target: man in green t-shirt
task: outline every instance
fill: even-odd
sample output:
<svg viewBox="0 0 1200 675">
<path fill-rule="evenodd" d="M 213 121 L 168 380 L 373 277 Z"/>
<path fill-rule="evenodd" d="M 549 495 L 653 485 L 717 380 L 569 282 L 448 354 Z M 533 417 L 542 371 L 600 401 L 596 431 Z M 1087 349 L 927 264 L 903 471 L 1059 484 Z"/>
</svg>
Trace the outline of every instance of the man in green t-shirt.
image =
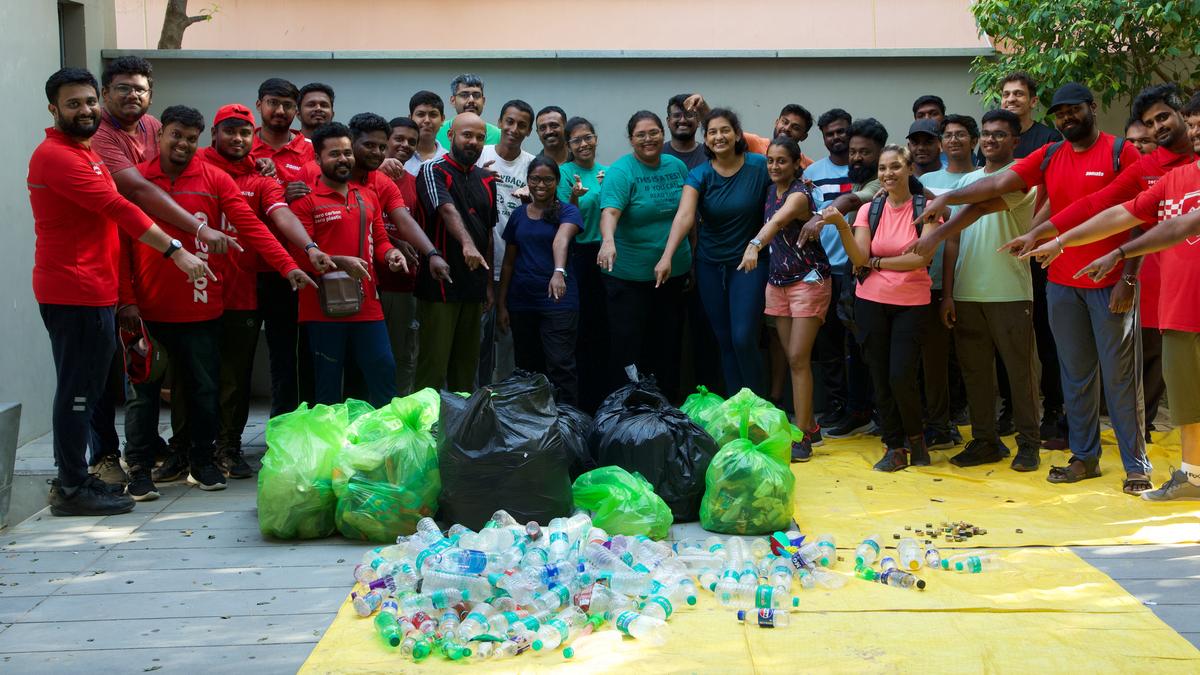
<svg viewBox="0 0 1200 675">
<path fill-rule="evenodd" d="M 474 74 L 465 73 L 457 76 L 452 80 L 450 102 L 458 114 L 470 112 L 482 117 L 485 103 L 484 88 L 482 80 Z M 500 128 L 487 122 L 486 129 L 485 145 L 494 145 L 499 143 L 501 135 Z M 445 120 L 437 134 L 436 140 L 443 147 L 450 147 L 448 132 L 454 117 Z"/>
<path fill-rule="evenodd" d="M 960 209 L 944 226 L 956 232 L 945 244 L 943 272 L 943 298 L 939 314 L 947 327 L 952 328 L 969 404 L 973 439 L 951 462 L 962 467 L 998 462 L 1009 454 L 996 431 L 996 386 L 994 353 L 999 353 L 1009 377 L 1017 436 L 1018 452 L 1011 465 L 1016 471 L 1032 471 L 1038 469 L 1040 442 L 1038 404 L 1039 362 L 1037 357 L 1033 321 L 1033 295 L 1031 273 L 1028 263 L 998 251 L 1005 243 L 1028 231 L 1035 208 L 1035 192 L 1014 191 L 1001 196 L 1007 209 L 981 216 L 976 224 L 963 230 L 956 223 L 974 207 Z M 984 114 L 980 145 L 986 166 L 961 178 L 959 188 L 1008 168 L 1020 137 L 1020 118 L 1008 110 L 993 110 Z"/>
</svg>

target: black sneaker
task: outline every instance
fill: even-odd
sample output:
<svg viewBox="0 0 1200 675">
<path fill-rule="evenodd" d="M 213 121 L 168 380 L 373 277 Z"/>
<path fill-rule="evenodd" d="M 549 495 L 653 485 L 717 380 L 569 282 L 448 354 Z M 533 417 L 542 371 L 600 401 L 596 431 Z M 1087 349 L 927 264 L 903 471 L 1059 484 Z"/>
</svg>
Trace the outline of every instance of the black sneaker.
<svg viewBox="0 0 1200 675">
<path fill-rule="evenodd" d="M 944 430 L 926 429 L 924 436 L 924 441 L 927 450 L 944 450 L 952 448 L 962 443 L 961 433 L 956 428 L 952 427 L 948 430 Z"/>
<path fill-rule="evenodd" d="M 816 421 L 822 428 L 831 428 L 836 426 L 842 422 L 847 416 L 847 412 L 843 406 L 835 406 L 829 411 L 818 416 Z"/>
<path fill-rule="evenodd" d="M 125 490 L 129 497 L 136 501 L 151 501 L 159 498 L 160 494 L 157 490 L 151 476 L 151 472 L 139 467 L 131 467 L 131 479 Z"/>
<path fill-rule="evenodd" d="M 970 424 L 969 409 L 968 407 L 964 407 L 957 410 L 952 410 L 950 417 L 951 419 L 951 423 L 955 426 L 965 426 Z"/>
<path fill-rule="evenodd" d="M 813 452 L 811 438 L 808 434 L 805 434 L 803 440 L 799 441 L 793 441 L 791 445 L 791 461 L 803 463 L 808 461 L 812 458 Z"/>
<path fill-rule="evenodd" d="M 71 496 L 64 493 L 60 481 L 56 478 L 49 481 L 50 485 L 48 500 L 51 513 L 56 516 L 105 516 L 121 514 L 133 510 L 135 503 L 130 497 L 114 493 L 109 486 L 90 474 Z"/>
<path fill-rule="evenodd" d="M 803 431 L 804 437 L 810 440 L 811 446 L 818 447 L 823 445 L 824 441 L 821 427 L 817 425 L 814 430 L 808 431 Z"/>
<path fill-rule="evenodd" d="M 193 468 L 187 477 L 187 483 L 198 486 L 201 490 L 210 491 L 214 491 L 226 489 L 226 480 L 224 476 L 214 463 L 210 462 Z"/>
<path fill-rule="evenodd" d="M 965 449 L 949 460 L 951 464 L 961 467 L 971 467 L 1001 461 L 1007 454 L 999 445 L 991 442 L 976 439 L 967 443 Z"/>
<path fill-rule="evenodd" d="M 824 429 L 824 436 L 833 439 L 847 438 L 866 433 L 872 428 L 872 421 L 870 413 L 856 412 L 852 412 L 845 415 L 841 421 L 835 426 Z"/>
<path fill-rule="evenodd" d="M 218 467 L 226 477 L 236 479 L 243 479 L 252 477 L 254 474 L 252 469 L 245 459 L 241 449 L 239 448 L 226 448 L 224 449 L 218 449 L 215 458 Z"/>
<path fill-rule="evenodd" d="M 170 482 L 177 481 L 185 477 L 188 473 L 189 465 L 186 453 L 175 453 L 167 457 L 161 465 L 153 470 L 151 475 L 153 482 Z"/>
<path fill-rule="evenodd" d="M 1011 463 L 1011 468 L 1016 471 L 1021 472 L 1029 472 L 1037 470 L 1040 465 L 1040 448 L 1033 445 L 1019 445 L 1017 453 Z"/>
<path fill-rule="evenodd" d="M 89 467 L 89 473 L 95 475 L 102 481 L 109 484 L 122 486 L 129 481 L 129 477 L 121 466 L 120 457 L 116 455 L 110 455 L 102 458 L 93 466 Z"/>
<path fill-rule="evenodd" d="M 907 450 L 904 448 L 888 448 L 883 457 L 873 466 L 873 470 L 885 472 L 893 472 L 901 470 L 909 466 L 907 458 Z"/>
</svg>

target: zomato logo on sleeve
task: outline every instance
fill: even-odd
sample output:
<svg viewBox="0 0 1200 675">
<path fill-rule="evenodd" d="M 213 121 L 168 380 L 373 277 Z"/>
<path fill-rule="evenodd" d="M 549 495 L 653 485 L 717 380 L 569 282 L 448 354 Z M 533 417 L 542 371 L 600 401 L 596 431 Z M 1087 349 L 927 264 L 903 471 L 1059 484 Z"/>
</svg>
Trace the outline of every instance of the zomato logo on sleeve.
<svg viewBox="0 0 1200 675">
<path fill-rule="evenodd" d="M 208 291 L 207 287 L 210 280 L 208 275 L 202 275 L 194 282 L 193 295 L 193 303 L 208 304 Z M 204 261 L 209 262 L 208 244 L 196 238 L 196 257 Z M 202 211 L 198 211 L 192 214 L 204 226 L 208 226 L 208 215 Z"/>
</svg>

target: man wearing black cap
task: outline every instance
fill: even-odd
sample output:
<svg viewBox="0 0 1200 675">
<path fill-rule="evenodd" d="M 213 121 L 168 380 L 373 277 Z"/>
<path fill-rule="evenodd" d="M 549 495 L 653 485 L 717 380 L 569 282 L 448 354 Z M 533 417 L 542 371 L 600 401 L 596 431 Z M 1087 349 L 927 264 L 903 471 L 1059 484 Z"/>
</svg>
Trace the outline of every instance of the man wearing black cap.
<svg viewBox="0 0 1200 675">
<path fill-rule="evenodd" d="M 912 156 L 914 167 L 913 174 L 919 178 L 923 174 L 941 170 L 943 166 L 941 152 L 940 137 L 941 133 L 940 122 L 931 118 L 922 118 L 914 121 L 910 127 L 907 138 L 909 150 Z"/>
<path fill-rule="evenodd" d="M 1128 240 L 1127 234 L 1067 250 L 1050 263 L 1047 297 L 1052 332 L 1058 345 L 1066 411 L 1070 422 L 1071 462 L 1065 467 L 1052 467 L 1047 479 L 1055 484 L 1075 482 L 1100 476 L 1099 377 L 1103 377 L 1104 387 L 1126 474 L 1125 492 L 1133 493 L 1148 485 L 1151 466 L 1145 454 L 1143 407 L 1140 376 L 1141 346 L 1137 329 L 1134 286 L 1122 278 L 1123 265 L 1098 281 L 1073 277 L 1079 269 Z M 1007 208 L 996 199 L 1006 192 L 1044 185 L 1052 218 L 1076 201 L 1104 188 L 1122 171 L 1132 168 L 1141 157 L 1135 147 L 1097 129 L 1094 98 L 1082 84 L 1070 83 L 1057 89 L 1049 109 L 1066 141 L 1044 146 L 1004 171 L 937 197 L 927 208 L 927 230 L 913 250 L 930 250 L 954 231 L 960 231 L 982 215 Z M 943 227 L 932 228 L 937 214 L 951 204 L 972 204 Z M 1028 234 L 1007 245 L 1014 254 L 1026 254 L 1034 248 L 1034 238 Z"/>
</svg>

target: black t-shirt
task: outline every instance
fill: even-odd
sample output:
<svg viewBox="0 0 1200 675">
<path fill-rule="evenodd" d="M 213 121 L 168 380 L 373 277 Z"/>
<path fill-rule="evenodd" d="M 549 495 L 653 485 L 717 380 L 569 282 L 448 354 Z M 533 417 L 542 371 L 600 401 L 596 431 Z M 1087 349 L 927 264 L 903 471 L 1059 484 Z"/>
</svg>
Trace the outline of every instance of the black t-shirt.
<svg viewBox="0 0 1200 675">
<path fill-rule="evenodd" d="M 498 216 L 495 175 L 475 166 L 463 167 L 448 154 L 440 158 L 423 164 L 416 179 L 418 196 L 416 215 L 434 246 L 441 251 L 449 266 L 452 283 L 444 283 L 431 277 L 428 265 L 422 265 L 414 293 L 418 299 L 435 302 L 484 302 L 492 273 L 481 267 L 474 271 L 467 269 L 460 242 L 449 233 L 438 210 L 440 206 L 450 203 L 456 208 L 472 241 L 487 262 L 491 262 L 491 238 Z"/>
<path fill-rule="evenodd" d="M 663 152 L 679 159 L 684 162 L 689 172 L 698 166 L 708 161 L 708 157 L 705 155 L 703 143 L 698 143 L 694 149 L 688 152 L 679 152 L 672 147 L 669 140 L 664 143 Z"/>
<path fill-rule="evenodd" d="M 1032 126 L 1022 134 L 1014 152 L 1014 158 L 1019 159 L 1026 157 L 1046 144 L 1064 140 L 1060 132 L 1039 122 L 1034 122 Z"/>
</svg>

